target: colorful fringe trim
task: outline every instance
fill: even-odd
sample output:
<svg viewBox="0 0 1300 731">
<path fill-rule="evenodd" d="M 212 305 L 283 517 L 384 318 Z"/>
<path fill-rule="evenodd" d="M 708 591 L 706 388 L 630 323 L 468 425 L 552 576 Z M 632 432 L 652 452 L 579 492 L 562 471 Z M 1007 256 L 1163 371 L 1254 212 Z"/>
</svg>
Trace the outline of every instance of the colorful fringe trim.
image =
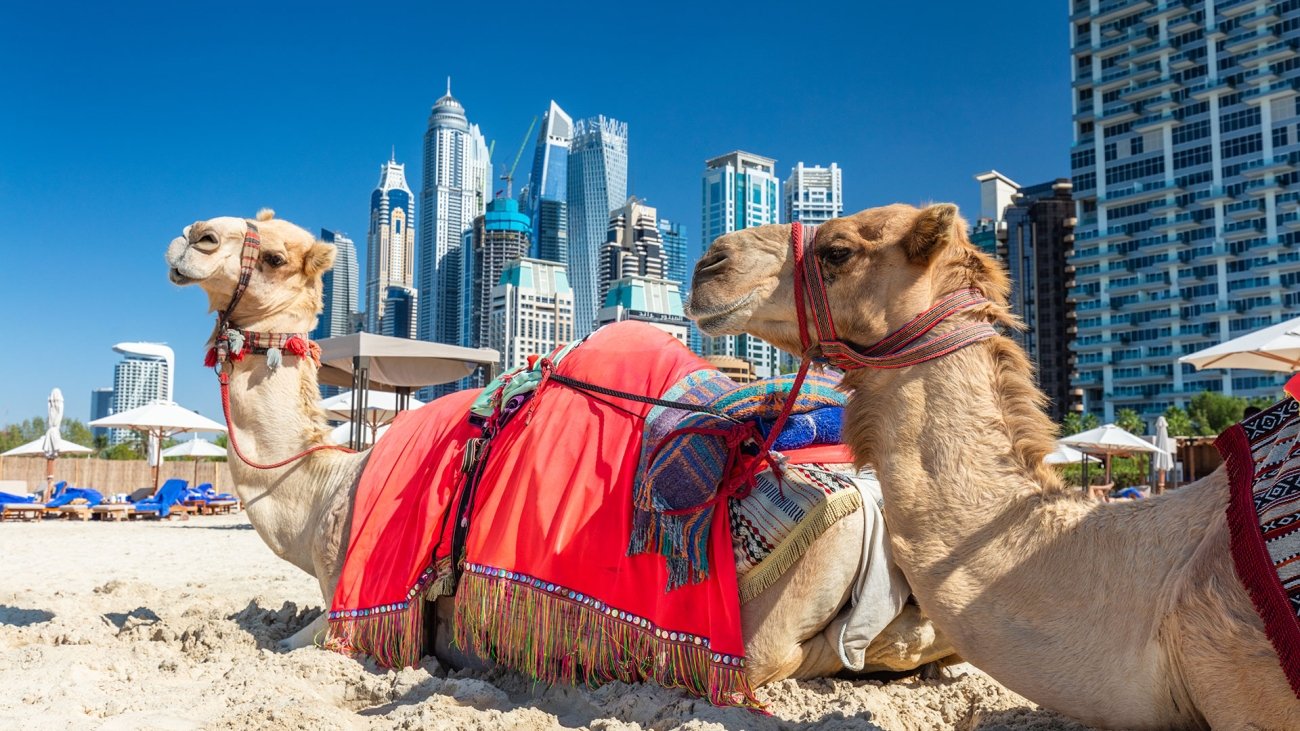
<svg viewBox="0 0 1300 731">
<path fill-rule="evenodd" d="M 791 533 L 760 563 L 738 578 L 739 593 L 742 604 L 752 600 L 779 580 L 821 535 L 839 520 L 855 513 L 863 507 L 861 495 L 856 489 L 848 489 L 831 494 L 800 522 L 795 527 Z"/>
<path fill-rule="evenodd" d="M 328 631 L 325 648 L 348 655 L 364 654 L 373 656 L 377 664 L 383 667 L 407 667 L 419 664 L 423 646 L 423 618 L 424 604 L 422 592 L 441 575 L 437 566 L 429 566 L 409 590 L 406 601 L 365 609 L 329 612 Z"/>
<path fill-rule="evenodd" d="M 570 589 L 520 573 L 476 564 L 466 564 L 455 599 L 456 635 L 453 640 L 459 648 L 493 660 L 542 682 L 595 685 L 614 680 L 632 683 L 649 680 L 666 687 L 679 687 L 721 706 L 739 706 L 762 711 L 762 703 L 755 698 L 744 671 L 744 657 L 713 652 L 706 637 L 676 632 L 654 626 L 649 620 L 618 609 Z"/>
</svg>

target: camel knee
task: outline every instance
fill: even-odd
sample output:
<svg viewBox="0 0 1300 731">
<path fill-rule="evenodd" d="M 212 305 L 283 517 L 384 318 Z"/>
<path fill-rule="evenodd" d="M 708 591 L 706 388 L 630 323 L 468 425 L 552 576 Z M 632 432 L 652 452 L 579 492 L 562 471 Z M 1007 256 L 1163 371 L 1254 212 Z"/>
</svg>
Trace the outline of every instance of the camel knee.
<svg viewBox="0 0 1300 731">
<path fill-rule="evenodd" d="M 907 604 L 899 615 L 866 648 L 863 672 L 878 672 L 883 671 L 906 672 L 956 653 L 951 645 L 915 604 Z"/>
<path fill-rule="evenodd" d="M 747 672 L 751 685 L 755 687 L 787 679 L 801 679 L 831 676 L 844 669 L 838 655 L 822 635 L 818 634 L 801 643 L 789 648 L 782 654 L 776 657 L 761 655 L 757 658 L 750 656 L 746 658 Z"/>
</svg>

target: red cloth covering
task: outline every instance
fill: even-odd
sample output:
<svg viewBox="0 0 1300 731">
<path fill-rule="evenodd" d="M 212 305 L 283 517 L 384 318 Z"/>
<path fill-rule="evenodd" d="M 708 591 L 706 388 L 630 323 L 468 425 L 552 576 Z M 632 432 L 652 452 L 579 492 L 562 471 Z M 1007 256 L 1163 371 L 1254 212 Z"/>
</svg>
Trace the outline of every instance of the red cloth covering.
<svg viewBox="0 0 1300 731">
<path fill-rule="evenodd" d="M 707 581 L 666 593 L 667 569 L 662 558 L 653 554 L 625 555 L 632 527 L 632 493 L 644 416 L 652 405 L 606 396 L 592 396 L 549 380 L 492 441 L 477 491 L 456 600 L 457 644 L 546 681 L 654 680 L 664 685 L 684 687 L 717 703 L 757 706 L 745 677 L 738 594 L 727 510 L 716 510 L 711 534 L 714 570 Z M 421 591 L 449 569 L 451 525 L 440 531 L 446 511 L 454 508 L 464 444 L 479 431 L 465 420 L 474 392 L 461 392 L 401 416 L 372 450 L 357 491 L 348 553 L 330 612 L 331 644 L 338 649 L 371 654 L 384 666 L 416 664 L 422 646 Z M 561 362 L 556 373 L 619 391 L 658 397 L 689 373 L 710 366 L 664 332 L 645 324 L 626 322 L 602 328 Z"/>
</svg>

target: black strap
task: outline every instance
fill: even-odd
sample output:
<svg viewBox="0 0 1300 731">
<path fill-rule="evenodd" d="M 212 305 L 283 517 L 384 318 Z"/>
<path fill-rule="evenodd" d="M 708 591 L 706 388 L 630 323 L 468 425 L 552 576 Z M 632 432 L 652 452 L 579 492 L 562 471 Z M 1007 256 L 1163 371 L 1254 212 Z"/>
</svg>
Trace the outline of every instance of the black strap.
<svg viewBox="0 0 1300 731">
<path fill-rule="evenodd" d="M 553 372 L 549 377 L 550 380 L 580 391 L 584 391 L 673 409 L 707 414 L 733 420 L 729 415 L 715 408 L 709 406 L 677 402 L 636 394 L 628 393 L 589 383 L 558 374 Z"/>
</svg>

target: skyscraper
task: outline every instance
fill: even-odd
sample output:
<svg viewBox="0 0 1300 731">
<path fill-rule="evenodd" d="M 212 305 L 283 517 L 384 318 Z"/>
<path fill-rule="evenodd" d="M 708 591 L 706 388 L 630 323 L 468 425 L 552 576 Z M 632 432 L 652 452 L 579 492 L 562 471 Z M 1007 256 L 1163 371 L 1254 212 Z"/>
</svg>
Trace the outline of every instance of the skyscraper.
<svg viewBox="0 0 1300 731">
<path fill-rule="evenodd" d="M 1133 408 L 1150 422 L 1171 405 L 1184 405 L 1200 391 L 1217 391 L 1240 396 L 1276 396 L 1285 376 L 1251 371 L 1195 371 L 1177 362 L 1180 356 L 1281 321 L 1300 306 L 1300 189 L 1300 116 L 1300 14 L 1295 2 L 1220 0 L 1193 3 L 1144 0 L 1070 0 L 1070 24 L 1074 144 L 1071 159 L 1077 220 L 1072 258 L 1076 284 L 1069 290 L 1079 319 L 1073 347 L 1085 409 L 1109 421 L 1120 408 Z"/>
<path fill-rule="evenodd" d="M 493 288 L 497 285 L 508 262 L 527 257 L 531 242 L 531 232 L 528 219 L 520 210 L 516 199 L 500 197 L 490 202 L 484 215 L 475 219 L 471 238 L 469 270 L 472 274 L 468 282 L 468 311 L 464 321 L 466 328 L 461 345 L 468 347 L 487 347 Z"/>
<path fill-rule="evenodd" d="M 525 364 L 529 355 L 550 353 L 557 347 L 574 339 L 573 312 L 573 293 L 568 283 L 564 265 L 553 262 L 529 259 L 516 259 L 507 264 L 497 285 L 492 288 L 488 345 L 502 353 L 502 368 L 509 370 Z"/>
<path fill-rule="evenodd" d="M 707 161 L 703 177 L 703 199 L 702 242 L 707 246 L 723 234 L 754 226 L 779 223 L 778 200 L 779 182 L 774 171 L 775 160 L 741 151 L 735 151 Z M 705 355 L 726 355 L 740 358 L 752 364 L 756 376 L 763 378 L 779 374 L 783 360 L 781 352 L 770 344 L 750 334 L 703 338 L 702 349 Z"/>
<path fill-rule="evenodd" d="M 570 278 L 574 294 L 574 323 L 575 337 L 585 337 L 593 328 L 599 304 L 597 256 L 606 238 L 610 212 L 627 199 L 627 124 L 600 115 L 576 122 L 569 155 L 567 183 L 569 251 L 568 261 Z"/>
<path fill-rule="evenodd" d="M 391 285 L 386 288 L 384 303 L 384 315 L 380 322 L 379 334 L 386 336 L 411 339 L 416 338 L 416 318 L 418 293 L 414 288 Z"/>
<path fill-rule="evenodd" d="M 415 242 L 414 213 L 414 199 L 405 179 L 404 166 L 391 159 L 382 165 L 379 182 L 371 197 L 369 225 L 367 235 L 367 257 L 365 314 L 366 332 L 381 333 L 388 287 L 411 288 L 413 283 Z"/>
<path fill-rule="evenodd" d="M 786 222 L 799 222 L 810 225 L 819 225 L 843 214 L 842 175 L 837 163 L 832 162 L 829 168 L 818 166 L 806 166 L 800 161 L 791 171 L 791 176 L 784 182 L 783 201 L 783 211 Z"/>
<path fill-rule="evenodd" d="M 111 413 L 119 413 L 145 405 L 156 400 L 173 400 L 175 362 L 174 351 L 166 345 L 142 342 L 128 342 L 115 345 L 112 349 L 125 357 L 115 365 Z M 134 439 L 135 433 L 127 429 L 109 429 L 109 444 L 114 445 Z"/>
<path fill-rule="evenodd" d="M 988 200 L 992 208 L 982 207 L 976 234 L 992 232 L 994 240 L 994 255 L 1006 265 L 1011 279 L 1010 305 L 1013 313 L 1022 318 L 1027 329 L 1007 333 L 1022 345 L 1035 365 L 1035 376 L 1039 386 L 1049 398 L 1048 414 L 1058 421 L 1080 404 L 1072 388 L 1074 357 L 1070 350 L 1070 330 L 1074 323 L 1074 308 L 1066 295 L 1072 275 L 1066 257 L 1072 245 L 1074 210 L 1069 179 L 1059 179 L 1037 185 L 1022 187 L 993 170 L 975 177 L 981 184 L 982 200 Z"/>
<path fill-rule="evenodd" d="M 674 222 L 662 217 L 658 222 L 658 227 L 667 262 L 667 278 L 680 284 L 684 287 L 689 286 L 694 262 L 694 258 L 688 250 L 687 228 L 682 224 Z"/>
<path fill-rule="evenodd" d="M 667 262 L 656 219 L 657 210 L 632 197 L 623 207 L 610 211 L 606 243 L 601 249 L 598 295 L 603 307 L 611 282 L 627 276 L 640 276 L 663 280 L 666 276 Z"/>
<path fill-rule="evenodd" d="M 1020 186 L 1009 178 L 994 169 L 974 176 L 980 185 L 981 202 L 978 217 L 970 232 L 971 241 L 985 253 L 1000 258 L 1005 258 L 999 247 L 999 236 L 1005 238 L 1006 223 L 1003 217 L 1007 207 L 1011 205 L 1012 197 L 1019 192 Z"/>
<path fill-rule="evenodd" d="M 90 421 L 96 420 L 112 414 L 113 388 L 99 388 L 92 390 Z M 108 436 L 109 429 L 105 427 L 94 427 L 90 430 L 95 438 Z"/>
<path fill-rule="evenodd" d="M 337 250 L 334 266 L 323 274 L 323 310 L 310 337 L 316 340 L 350 334 L 358 309 L 358 286 L 359 274 L 355 246 L 351 239 L 342 233 L 321 229 L 320 239 L 335 246 Z"/>
<path fill-rule="evenodd" d="M 563 263 L 567 261 L 568 247 L 567 175 L 569 150 L 573 132 L 573 120 L 553 100 L 543 118 L 537 139 L 530 179 L 524 199 L 524 212 L 528 215 L 532 232 L 532 257 Z"/>
<path fill-rule="evenodd" d="M 433 106 L 424 140 L 423 177 L 420 199 L 417 268 L 418 307 L 417 330 L 419 339 L 456 344 L 460 335 L 462 284 L 462 249 L 464 234 L 484 211 L 489 191 L 490 163 L 487 146 L 478 126 L 468 123 L 462 104 L 451 96 L 449 80 L 448 91 Z"/>
</svg>

